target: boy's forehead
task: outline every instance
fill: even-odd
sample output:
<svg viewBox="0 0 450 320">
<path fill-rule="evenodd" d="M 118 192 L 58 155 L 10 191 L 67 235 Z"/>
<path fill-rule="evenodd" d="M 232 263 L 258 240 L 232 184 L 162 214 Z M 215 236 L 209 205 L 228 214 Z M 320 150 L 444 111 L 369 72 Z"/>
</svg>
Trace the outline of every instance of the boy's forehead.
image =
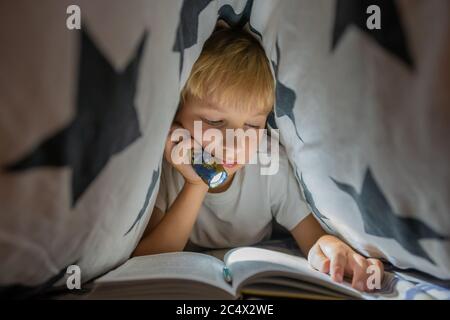
<svg viewBox="0 0 450 320">
<path fill-rule="evenodd" d="M 257 116 L 260 115 L 267 115 L 268 113 L 264 108 L 256 106 L 257 105 L 251 106 L 242 106 L 231 104 L 224 102 L 216 101 L 210 98 L 196 98 L 198 107 L 211 109 L 223 113 L 227 113 L 231 112 L 236 113 L 236 112 L 249 114 Z"/>
<path fill-rule="evenodd" d="M 206 109 L 211 109 L 219 111 L 226 111 L 226 109 L 219 104 L 212 100 L 204 97 L 203 98 L 191 95 L 189 95 L 186 101 L 189 105 L 190 107 Z"/>
</svg>

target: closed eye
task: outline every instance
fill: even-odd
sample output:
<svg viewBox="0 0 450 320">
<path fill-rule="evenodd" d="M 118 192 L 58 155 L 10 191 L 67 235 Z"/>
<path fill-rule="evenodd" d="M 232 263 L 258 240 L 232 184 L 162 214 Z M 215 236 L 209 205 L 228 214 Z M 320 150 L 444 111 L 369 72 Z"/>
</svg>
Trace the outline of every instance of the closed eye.
<svg viewBox="0 0 450 320">
<path fill-rule="evenodd" d="M 203 121 L 212 126 L 219 126 L 223 124 L 225 122 L 222 120 L 209 120 L 205 118 L 202 118 Z"/>
</svg>

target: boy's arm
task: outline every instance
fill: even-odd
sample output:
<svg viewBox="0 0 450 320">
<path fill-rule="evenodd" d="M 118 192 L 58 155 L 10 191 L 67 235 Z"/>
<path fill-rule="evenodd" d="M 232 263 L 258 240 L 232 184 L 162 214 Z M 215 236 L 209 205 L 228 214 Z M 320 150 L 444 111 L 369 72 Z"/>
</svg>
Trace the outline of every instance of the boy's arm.
<svg viewBox="0 0 450 320">
<path fill-rule="evenodd" d="M 205 183 L 197 184 L 193 184 L 186 182 L 174 202 L 164 215 L 156 206 L 143 237 L 134 251 L 132 256 L 146 255 L 160 253 L 182 251 L 187 243 L 188 239 L 202 203 L 205 196 L 208 191 L 208 187 Z"/>
<path fill-rule="evenodd" d="M 184 185 L 176 198 L 165 214 L 155 207 L 145 233 L 133 253 L 133 256 L 154 254 L 168 252 L 182 251 L 187 243 L 190 234 L 205 196 L 209 188 L 196 173 L 191 165 L 188 152 L 182 152 L 180 151 L 192 149 L 196 143 L 200 148 L 201 146 L 190 136 L 188 131 L 177 124 L 173 124 L 168 134 L 164 150 L 164 157 L 168 163 L 174 167 L 183 177 L 185 181 Z"/>
<path fill-rule="evenodd" d="M 326 233 L 317 221 L 312 214 L 310 214 L 300 222 L 295 228 L 291 230 L 291 234 L 295 239 L 303 254 L 307 257 L 310 250 L 320 237 L 326 234 Z"/>
</svg>

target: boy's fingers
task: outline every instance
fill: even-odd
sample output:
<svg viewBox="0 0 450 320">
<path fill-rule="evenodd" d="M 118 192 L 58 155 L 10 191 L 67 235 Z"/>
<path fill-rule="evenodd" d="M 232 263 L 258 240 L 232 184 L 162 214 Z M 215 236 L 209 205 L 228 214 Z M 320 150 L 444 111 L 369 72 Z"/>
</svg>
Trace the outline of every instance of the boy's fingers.
<svg viewBox="0 0 450 320">
<path fill-rule="evenodd" d="M 164 155 L 165 159 L 171 163 L 171 152 L 175 143 L 171 141 L 170 137 L 170 133 L 165 142 L 164 152 Z"/>
<path fill-rule="evenodd" d="M 170 156 L 171 156 L 171 162 L 178 165 L 179 164 L 190 164 L 190 153 L 189 151 L 192 147 L 192 141 L 188 139 L 185 139 L 173 146 Z"/>
<path fill-rule="evenodd" d="M 352 287 L 356 289 L 361 291 L 365 291 L 367 287 L 366 281 L 367 282 L 368 275 L 367 273 L 368 263 L 365 258 L 360 255 L 354 252 L 349 259 L 349 265 L 352 270 Z"/>
<path fill-rule="evenodd" d="M 380 280 L 380 285 L 383 280 L 384 276 L 384 267 L 383 263 L 379 260 L 378 259 L 368 258 L 367 261 L 369 266 L 374 266 L 378 269 L 377 270 L 376 272 L 378 273 L 380 277 L 379 282 Z M 374 274 L 372 270 L 368 275 L 369 276 L 373 274 Z M 376 289 L 381 289 L 375 287 L 371 289 L 373 290 Z M 366 289 L 370 290 L 369 288 Z"/>
<path fill-rule="evenodd" d="M 322 251 L 319 245 L 315 244 L 310 250 L 308 254 L 308 260 L 311 266 L 315 269 L 321 272 L 325 273 L 329 273 L 330 271 L 330 261 L 325 255 Z"/>
<path fill-rule="evenodd" d="M 166 160 L 173 164 L 190 163 L 189 154 L 187 151 L 192 148 L 194 139 L 191 138 L 190 132 L 174 122 L 171 127 L 167 136 L 165 145 L 164 154 Z"/>
<path fill-rule="evenodd" d="M 331 259 L 330 266 L 330 272 L 332 280 L 340 283 L 343 282 L 344 273 L 347 262 L 347 258 L 345 253 L 342 251 L 338 251 L 333 254 L 333 256 L 329 259 Z"/>
<path fill-rule="evenodd" d="M 172 141 L 173 142 L 178 143 L 181 141 L 183 141 L 191 139 L 191 136 L 190 131 L 178 125 L 172 125 L 170 131 L 169 129 L 168 139 Z"/>
<path fill-rule="evenodd" d="M 170 128 L 169 133 L 170 135 L 174 130 L 179 129 L 183 129 L 183 127 L 178 123 L 174 122 L 174 124 L 173 122 Z"/>
<path fill-rule="evenodd" d="M 368 257 L 367 261 L 370 265 L 374 265 L 378 268 L 378 272 L 379 270 L 381 276 L 385 275 L 384 274 L 384 266 L 382 262 L 379 259 L 369 258 Z"/>
<path fill-rule="evenodd" d="M 167 161 L 172 162 L 171 159 L 171 152 L 175 144 L 176 144 L 180 141 L 174 141 L 173 142 L 172 137 L 173 132 L 175 129 L 182 128 L 177 125 L 172 124 L 166 138 L 164 150 L 164 155 Z"/>
</svg>

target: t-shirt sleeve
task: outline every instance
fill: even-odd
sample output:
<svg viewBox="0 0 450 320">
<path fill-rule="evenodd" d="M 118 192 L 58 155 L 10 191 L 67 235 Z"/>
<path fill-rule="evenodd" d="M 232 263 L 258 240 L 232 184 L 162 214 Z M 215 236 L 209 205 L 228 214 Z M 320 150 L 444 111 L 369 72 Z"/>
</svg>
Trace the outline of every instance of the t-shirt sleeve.
<svg viewBox="0 0 450 320">
<path fill-rule="evenodd" d="M 165 213 L 167 209 L 168 199 L 168 193 L 166 180 L 165 176 L 164 167 L 160 176 L 160 178 L 159 187 L 157 197 L 155 203 L 155 207 L 159 208 L 163 213 Z"/>
<path fill-rule="evenodd" d="M 274 174 L 269 184 L 271 201 L 271 208 L 272 214 L 278 223 L 290 231 L 307 216 L 311 213 L 302 193 L 299 184 L 296 179 L 294 171 L 290 163 L 284 150 L 280 146 L 279 167 L 278 173 Z"/>
</svg>

